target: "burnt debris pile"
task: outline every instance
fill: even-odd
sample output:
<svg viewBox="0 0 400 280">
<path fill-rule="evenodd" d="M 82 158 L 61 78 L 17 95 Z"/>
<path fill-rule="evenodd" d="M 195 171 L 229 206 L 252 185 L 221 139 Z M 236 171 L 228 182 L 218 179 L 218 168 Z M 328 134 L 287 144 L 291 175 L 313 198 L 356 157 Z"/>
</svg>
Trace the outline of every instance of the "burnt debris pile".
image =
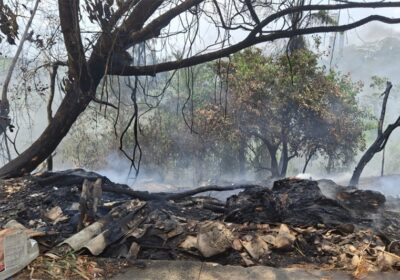
<svg viewBox="0 0 400 280">
<path fill-rule="evenodd" d="M 358 275 L 370 271 L 400 269 L 400 214 L 385 207 L 385 198 L 381 193 L 344 187 L 327 180 L 317 181 L 294 179 L 285 179 L 274 182 L 272 186 L 238 185 L 224 187 L 212 186 L 176 193 L 152 193 L 135 191 L 124 185 L 116 184 L 98 174 L 81 170 L 71 170 L 2 181 L 0 189 L 0 227 L 14 219 L 27 228 L 41 234 L 34 234 L 43 255 L 61 257 L 72 250 L 75 254 L 128 259 L 205 260 L 219 263 L 249 266 L 258 264 L 282 267 L 302 265 L 350 270 Z M 84 196 L 82 190 L 84 180 L 102 182 L 101 202 L 92 206 L 89 191 Z M 239 193 L 228 198 L 226 203 L 203 193 L 211 191 L 236 190 L 244 189 Z M 94 218 L 82 225 L 82 204 L 94 210 Z"/>
</svg>

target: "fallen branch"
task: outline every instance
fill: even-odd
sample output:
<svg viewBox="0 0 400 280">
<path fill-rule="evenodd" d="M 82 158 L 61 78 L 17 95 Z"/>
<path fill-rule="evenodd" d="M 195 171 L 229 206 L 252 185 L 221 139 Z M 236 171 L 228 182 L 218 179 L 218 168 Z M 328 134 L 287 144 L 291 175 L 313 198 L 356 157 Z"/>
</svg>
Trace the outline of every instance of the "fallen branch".
<svg viewBox="0 0 400 280">
<path fill-rule="evenodd" d="M 222 191 L 227 191 L 260 187 L 262 186 L 250 184 L 239 185 L 221 186 L 213 185 L 201 187 L 178 193 L 168 193 L 164 192 L 154 193 L 150 193 L 146 191 L 137 191 L 133 190 L 128 186 L 124 184 L 119 184 L 111 182 L 108 178 L 94 172 L 88 172 L 82 169 L 78 169 L 74 170 L 69 170 L 61 172 L 44 172 L 33 177 L 34 182 L 44 187 L 50 185 L 60 187 L 72 186 L 73 185 L 81 188 L 84 179 L 93 181 L 99 178 L 103 179 L 103 184 L 102 188 L 104 192 L 108 192 L 127 195 L 132 198 L 140 199 L 144 201 L 157 200 L 178 200 L 198 194 L 206 192 L 215 191 L 221 192 Z"/>
<path fill-rule="evenodd" d="M 205 186 L 194 189 L 179 193 L 174 194 L 170 194 L 167 198 L 169 200 L 178 200 L 186 197 L 195 195 L 200 193 L 212 191 L 220 191 L 218 192 L 225 191 L 253 188 L 257 187 L 261 187 L 262 186 L 249 184 L 250 185 L 239 185 L 223 186 L 219 186 L 215 185 Z"/>
</svg>

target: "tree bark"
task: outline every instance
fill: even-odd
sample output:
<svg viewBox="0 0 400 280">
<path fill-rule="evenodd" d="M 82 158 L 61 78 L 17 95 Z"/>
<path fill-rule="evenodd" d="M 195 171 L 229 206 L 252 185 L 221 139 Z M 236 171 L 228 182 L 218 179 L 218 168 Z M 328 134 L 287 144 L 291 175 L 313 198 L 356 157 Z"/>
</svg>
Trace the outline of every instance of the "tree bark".
<svg viewBox="0 0 400 280">
<path fill-rule="evenodd" d="M 372 158 L 375 154 L 383 150 L 390 135 L 393 130 L 400 125 L 400 116 L 394 124 L 388 126 L 384 133 L 383 131 L 383 127 L 385 116 L 387 103 L 390 92 L 392 88 L 392 83 L 388 81 L 386 84 L 386 88 L 384 92 L 383 92 L 381 96 L 384 96 L 380 117 L 378 122 L 377 137 L 375 141 L 369 148 L 362 157 L 356 167 L 353 173 L 352 177 L 350 181 L 350 185 L 354 186 L 358 185 L 359 179 L 363 170 L 366 165 Z M 381 177 L 383 174 L 384 154 L 382 160 L 381 173 Z"/>
<path fill-rule="evenodd" d="M 396 122 L 388 126 L 385 130 L 375 141 L 368 149 L 364 154 L 357 165 L 353 173 L 352 177 L 350 181 L 350 186 L 356 186 L 358 183 L 362 172 L 367 163 L 372 159 L 375 154 L 383 150 L 391 134 L 396 128 L 400 126 L 400 116 L 396 121 Z"/>
<path fill-rule="evenodd" d="M 302 173 L 305 173 L 309 163 L 311 159 L 315 153 L 315 150 L 313 150 L 309 153 L 310 154 L 306 156 L 306 159 L 305 164 L 303 168 Z"/>
<path fill-rule="evenodd" d="M 267 169 L 271 172 L 271 176 L 274 178 L 278 178 L 280 175 L 279 168 L 279 164 L 277 158 L 277 152 L 280 144 L 276 144 L 269 141 L 268 139 L 258 132 L 254 131 L 249 131 L 250 134 L 260 139 L 267 149 L 270 157 L 270 169 Z"/>
<path fill-rule="evenodd" d="M 59 0 L 58 2 L 61 27 L 65 44 L 68 54 L 68 75 L 69 79 L 66 86 L 66 94 L 54 117 L 42 134 L 31 146 L 16 158 L 0 168 L 0 178 L 18 177 L 31 172 L 42 162 L 47 159 L 66 135 L 78 117 L 86 108 L 92 99 L 104 72 L 104 67 L 99 59 L 94 59 L 87 63 L 81 37 L 79 22 L 79 0 Z"/>
<path fill-rule="evenodd" d="M 277 151 L 278 150 L 274 147 L 267 146 L 270 155 L 271 163 L 271 174 L 273 178 L 276 178 L 280 176 L 279 167 L 276 155 Z"/>
<path fill-rule="evenodd" d="M 31 13 L 31 15 L 26 25 L 15 55 L 14 56 L 12 60 L 6 77 L 3 85 L 1 97 L 2 105 L 8 107 L 5 109 L 9 110 L 8 97 L 7 95 L 8 91 L 9 84 L 10 82 L 19 57 L 22 51 L 24 43 L 28 37 L 30 28 L 33 20 L 37 11 L 40 0 L 36 0 L 34 7 Z"/>
<path fill-rule="evenodd" d="M 7 156 L 9 163 L 11 160 L 11 155 L 10 150 L 8 144 L 7 131 L 7 127 L 11 124 L 11 120 L 9 116 L 10 105 L 8 99 L 8 91 L 9 85 L 11 81 L 12 75 L 17 64 L 18 59 L 23 49 L 24 44 L 29 34 L 29 30 L 36 13 L 40 0 L 36 0 L 35 4 L 30 17 L 25 27 L 25 29 L 20 41 L 15 55 L 12 60 L 5 79 L 2 89 L 0 107 L 0 134 L 4 133 L 4 139 Z"/>
<path fill-rule="evenodd" d="M 55 85 L 58 67 L 58 64 L 54 64 L 51 69 L 50 72 L 50 89 L 48 102 L 47 107 L 47 112 L 48 124 L 50 124 L 53 118 L 52 107 L 53 102 L 55 93 Z M 50 153 L 50 155 L 47 159 L 47 171 L 52 171 L 53 169 L 53 157 Z"/>
<path fill-rule="evenodd" d="M 288 148 L 288 144 L 286 139 L 285 137 L 282 141 L 282 150 L 279 167 L 279 173 L 280 177 L 285 177 L 286 175 L 289 161 Z"/>
<path fill-rule="evenodd" d="M 378 125 L 378 136 L 382 135 L 383 131 L 383 127 L 386 111 L 386 107 L 388 98 L 392 87 L 392 83 L 388 81 L 386 85 L 386 88 L 383 94 L 384 98 L 382 106 L 381 114 Z M 385 150 L 384 148 L 382 152 L 381 171 L 381 176 L 385 175 L 384 174 L 385 154 Z"/>
<path fill-rule="evenodd" d="M 329 175 L 333 170 L 334 166 L 334 160 L 333 160 L 331 155 L 328 155 L 328 161 L 326 169 L 326 171 Z"/>
<path fill-rule="evenodd" d="M 242 176 L 245 172 L 246 154 L 245 156 L 246 148 L 246 141 L 244 137 L 242 137 L 240 138 L 239 147 L 238 159 L 239 161 L 239 171 Z"/>
<path fill-rule="evenodd" d="M 378 136 L 380 136 L 383 132 L 383 126 L 386 112 L 386 108 L 389 95 L 393 85 L 392 84 L 392 83 L 388 81 L 386 84 L 386 88 L 382 95 L 380 96 L 384 96 L 380 117 L 378 124 Z"/>
<path fill-rule="evenodd" d="M 53 119 L 38 139 L 25 151 L 16 158 L 2 167 L 0 170 L 0 177 L 3 178 L 18 177 L 31 172 L 53 152 L 61 141 L 66 135 L 73 124 L 81 113 L 84 111 L 91 100 L 89 97 L 84 98 L 82 97 L 88 95 L 81 94 L 80 91 L 71 89 L 66 95 Z"/>
<path fill-rule="evenodd" d="M 382 151 L 382 155 L 381 168 L 381 177 L 385 176 L 384 175 L 385 158 L 385 147 Z"/>
</svg>

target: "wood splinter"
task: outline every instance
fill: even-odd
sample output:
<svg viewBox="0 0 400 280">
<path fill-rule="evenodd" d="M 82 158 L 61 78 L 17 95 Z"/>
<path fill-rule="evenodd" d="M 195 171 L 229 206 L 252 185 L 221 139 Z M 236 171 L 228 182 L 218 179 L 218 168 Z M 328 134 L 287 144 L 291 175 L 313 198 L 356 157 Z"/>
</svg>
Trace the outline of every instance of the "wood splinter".
<svg viewBox="0 0 400 280">
<path fill-rule="evenodd" d="M 96 218 L 98 206 L 100 206 L 102 194 L 102 179 L 98 178 L 93 182 L 87 179 L 85 179 L 82 185 L 81 197 L 79 203 L 80 217 L 78 226 L 77 230 L 79 231 L 94 222 Z"/>
</svg>

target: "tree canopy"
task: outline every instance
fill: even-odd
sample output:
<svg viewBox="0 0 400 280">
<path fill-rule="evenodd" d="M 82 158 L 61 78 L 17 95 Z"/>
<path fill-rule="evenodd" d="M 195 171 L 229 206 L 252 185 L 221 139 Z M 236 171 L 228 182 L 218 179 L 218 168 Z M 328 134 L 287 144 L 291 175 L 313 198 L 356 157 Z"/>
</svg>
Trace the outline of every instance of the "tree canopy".
<svg viewBox="0 0 400 280">
<path fill-rule="evenodd" d="M 232 124 L 246 140 L 250 145 L 250 139 L 254 138 L 260 141 L 268 151 L 270 161 L 267 166 L 258 161 L 259 168 L 270 170 L 273 176 L 285 176 L 289 160 L 295 157 L 304 156 L 308 158 L 318 153 L 329 158 L 334 162 L 349 163 L 363 143 L 363 130 L 362 119 L 364 115 L 357 107 L 356 96 L 359 90 L 359 86 L 351 81 L 348 76 L 342 75 L 333 71 L 327 71 L 317 63 L 317 55 L 307 50 L 299 50 L 287 57 L 286 55 L 276 56 L 265 56 L 260 49 L 248 49 L 233 56 L 222 73 L 229 72 L 227 81 L 231 98 L 230 113 Z M 256 160 L 260 156 L 256 153 Z"/>
<path fill-rule="evenodd" d="M 225 57 L 256 44 L 303 35 L 328 32 L 342 32 L 375 21 L 391 24 L 400 23 L 400 18 L 391 18 L 371 13 L 367 17 L 344 24 L 329 20 L 315 21 L 310 26 L 309 21 L 317 16 L 321 18 L 331 11 L 335 11 L 364 8 L 400 8 L 400 1 L 355 2 L 345 1 L 336 1 L 326 4 L 316 4 L 312 1 L 285 0 L 279 2 L 269 1 L 163 0 L 125 0 L 121 1 L 77 0 L 58 0 L 55 4 L 58 9 L 57 14 L 53 14 L 50 2 L 40 8 L 55 24 L 49 24 L 45 30 L 35 30 L 28 39 L 35 44 L 37 57 L 42 57 L 42 65 L 54 65 L 67 66 L 66 75 L 63 79 L 64 98 L 48 125 L 39 138 L 25 151 L 0 169 L 0 177 L 9 177 L 18 176 L 32 171 L 53 152 L 78 118 L 91 102 L 95 102 L 110 105 L 104 92 L 109 76 L 133 76 L 131 98 L 135 101 L 140 76 L 153 76 L 159 73 L 190 67 Z M 1 31 L 11 44 L 17 36 L 17 29 L 14 11 L 9 7 L 23 6 L 25 10 L 29 10 L 23 1 L 16 3 L 10 0 L 4 4 L 0 1 Z M 139 114 L 136 106 L 128 128 L 137 134 Z M 206 42 L 201 35 L 210 34 L 209 27 L 213 30 L 214 37 Z M 138 52 L 146 52 L 147 59 L 137 60 Z M 134 161 L 137 156 L 137 149 L 133 149 L 133 154 L 128 156 Z M 136 50 L 136 54 L 132 55 L 127 51 Z M 61 54 L 53 55 L 57 49 Z"/>
</svg>

